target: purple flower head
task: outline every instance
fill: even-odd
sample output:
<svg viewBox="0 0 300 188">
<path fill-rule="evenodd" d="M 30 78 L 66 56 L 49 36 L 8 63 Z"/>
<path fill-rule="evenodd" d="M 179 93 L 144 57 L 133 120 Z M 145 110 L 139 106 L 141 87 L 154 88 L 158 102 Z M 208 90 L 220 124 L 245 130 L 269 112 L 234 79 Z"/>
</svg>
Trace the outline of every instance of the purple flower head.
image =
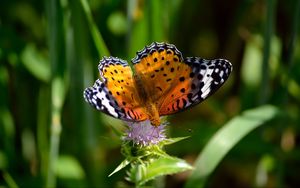
<svg viewBox="0 0 300 188">
<path fill-rule="evenodd" d="M 131 141 L 135 144 L 143 146 L 145 146 L 153 145 L 157 144 L 166 138 L 165 132 L 165 127 L 168 123 L 162 123 L 160 126 L 156 127 L 151 125 L 149 120 L 145 120 L 147 121 L 139 122 L 127 122 L 128 128 L 124 140 Z"/>
</svg>

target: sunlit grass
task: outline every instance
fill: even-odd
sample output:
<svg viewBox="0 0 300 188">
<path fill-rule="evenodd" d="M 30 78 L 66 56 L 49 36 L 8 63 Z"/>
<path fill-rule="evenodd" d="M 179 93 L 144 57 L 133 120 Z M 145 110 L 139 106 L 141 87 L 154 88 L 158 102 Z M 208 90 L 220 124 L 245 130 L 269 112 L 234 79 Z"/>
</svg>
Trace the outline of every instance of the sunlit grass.
<svg viewBox="0 0 300 188">
<path fill-rule="evenodd" d="M 271 185 L 289 187 L 297 181 L 292 175 L 299 171 L 296 165 L 300 160 L 295 156 L 300 152 L 297 144 L 287 151 L 282 144 L 287 137 L 293 143 L 299 134 L 298 124 L 300 111 L 299 106 L 300 71 L 299 30 L 300 0 L 285 2 L 269 0 L 263 1 L 242 1 L 240 4 L 204 1 L 195 1 L 187 2 L 180 0 L 171 1 L 163 0 L 95 1 L 79 0 L 74 2 L 53 0 L 35 3 L 11 0 L 0 3 L 0 91 L 0 127 L 0 168 L 3 173 L 0 186 L 19 187 L 73 187 L 78 184 L 86 187 L 130 185 L 124 180 L 125 171 L 121 171 L 108 178 L 108 176 L 122 160 L 119 137 L 115 133 L 123 130 L 119 121 L 114 121 L 95 111 L 85 104 L 82 94 L 84 88 L 91 85 L 99 75 L 97 68 L 99 60 L 104 56 L 119 56 L 130 61 L 140 49 L 154 41 L 167 41 L 176 45 L 188 56 L 200 56 L 207 55 L 229 59 L 233 62 L 234 71 L 225 90 L 221 90 L 197 108 L 171 116 L 170 134 L 190 137 L 171 148 L 171 152 L 195 165 L 195 171 L 190 175 L 171 176 L 160 181 L 169 186 L 183 185 L 187 182 L 187 187 L 192 187 L 196 184 L 203 187 L 219 185 L 216 179 L 222 183 L 228 182 L 223 173 L 229 173 L 226 165 L 235 164 L 231 179 L 237 182 L 241 180 L 241 169 L 251 170 L 249 166 L 260 168 L 266 160 L 272 160 L 274 165 L 271 171 L 266 172 L 262 186 Z M 275 117 L 273 113 L 279 107 L 281 114 L 274 126 L 265 126 L 264 122 Z M 257 185 L 261 171 L 257 170 L 245 182 L 250 185 Z M 261 117 L 244 114 L 250 109 L 261 113 Z M 227 142 L 227 147 L 221 147 L 215 142 L 216 138 Z M 115 25 L 111 28 L 110 23 L 120 23 L 120 32 L 112 32 L 111 29 L 119 29 Z M 237 147 L 243 140 L 248 140 L 250 144 Z M 273 106 L 266 110 L 261 104 L 267 103 Z M 259 131 L 251 131 L 259 125 Z M 289 136 L 284 135 L 289 129 Z M 226 139 L 222 136 L 225 131 Z"/>
</svg>

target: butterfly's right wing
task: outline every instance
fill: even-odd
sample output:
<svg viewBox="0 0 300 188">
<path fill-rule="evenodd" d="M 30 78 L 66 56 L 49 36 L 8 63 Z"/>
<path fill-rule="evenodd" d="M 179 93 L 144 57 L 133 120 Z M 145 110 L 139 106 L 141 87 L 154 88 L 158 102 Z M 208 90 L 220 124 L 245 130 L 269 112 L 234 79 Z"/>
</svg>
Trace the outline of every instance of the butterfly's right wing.
<svg viewBox="0 0 300 188">
<path fill-rule="evenodd" d="M 178 79 L 175 87 L 166 95 L 164 97 L 161 107 L 159 111 L 160 115 L 166 115 L 173 114 L 196 105 L 204 100 L 217 91 L 223 84 L 227 79 L 232 70 L 232 66 L 230 62 L 224 59 L 207 60 L 196 57 L 189 57 L 184 59 L 184 63 L 188 65 L 191 69 L 188 75 L 184 75 Z"/>
</svg>

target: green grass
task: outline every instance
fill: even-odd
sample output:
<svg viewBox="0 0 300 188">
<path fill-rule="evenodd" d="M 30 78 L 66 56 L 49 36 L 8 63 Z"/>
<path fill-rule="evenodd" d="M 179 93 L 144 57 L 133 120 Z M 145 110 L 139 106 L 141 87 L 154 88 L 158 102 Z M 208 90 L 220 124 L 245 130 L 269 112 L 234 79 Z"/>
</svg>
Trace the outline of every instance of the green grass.
<svg viewBox="0 0 300 188">
<path fill-rule="evenodd" d="M 120 140 L 116 133 L 124 130 L 122 123 L 92 109 L 83 99 L 83 89 L 91 86 L 99 75 L 97 67 L 100 59 L 104 56 L 116 56 L 130 61 L 135 55 L 137 51 L 154 41 L 165 41 L 175 44 L 182 52 L 184 56 L 199 56 L 205 58 L 227 58 L 233 63 L 234 70 L 230 78 L 217 93 L 193 109 L 171 116 L 169 130 L 170 137 L 190 136 L 189 138 L 166 148 L 172 155 L 188 160 L 196 169 L 189 175 L 179 175 L 159 179 L 159 184 L 171 187 L 186 185 L 186 187 L 218 187 L 222 186 L 231 187 L 227 182 L 232 181 L 234 185 L 292 187 L 300 183 L 296 175 L 299 171 L 299 144 L 297 140 L 300 133 L 299 125 L 300 117 L 300 71 L 299 30 L 300 0 L 285 2 L 272 0 L 258 1 L 225 2 L 168 0 L 92 1 L 83 0 L 71 1 L 18 1 L 14 0 L 0 2 L 0 157 L 0 167 L 1 171 L 0 186 L 17 187 L 73 187 L 77 185 L 83 187 L 109 186 L 120 187 L 130 187 L 129 183 L 124 180 L 125 170 L 108 177 L 115 167 L 123 160 L 120 150 Z M 265 173 L 266 181 L 260 181 L 260 173 Z M 229 143 L 224 148 L 219 145 L 225 141 Z M 269 121 L 276 117 L 276 121 Z"/>
</svg>

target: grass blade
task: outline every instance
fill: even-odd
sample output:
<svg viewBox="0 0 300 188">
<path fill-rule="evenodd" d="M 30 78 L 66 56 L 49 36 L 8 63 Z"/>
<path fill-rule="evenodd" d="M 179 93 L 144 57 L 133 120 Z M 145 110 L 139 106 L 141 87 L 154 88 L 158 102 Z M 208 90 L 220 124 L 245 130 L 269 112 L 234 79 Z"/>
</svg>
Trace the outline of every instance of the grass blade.
<svg viewBox="0 0 300 188">
<path fill-rule="evenodd" d="M 82 6 L 88 22 L 89 27 L 97 49 L 99 54 L 99 57 L 106 56 L 110 56 L 110 54 L 108 49 L 106 46 L 101 34 L 98 29 L 93 19 L 89 5 L 87 1 L 88 0 L 80 0 Z"/>
<path fill-rule="evenodd" d="M 10 188 L 18 188 L 19 187 L 11 176 L 8 172 L 3 172 L 3 178 L 7 184 Z"/>
<path fill-rule="evenodd" d="M 271 45 L 271 39 L 273 35 L 274 21 L 275 17 L 275 13 L 276 1 L 274 0 L 268 0 L 267 3 L 267 14 L 264 37 L 264 50 L 263 54 L 262 75 L 262 82 L 260 90 L 261 94 L 260 95 L 260 104 L 263 104 L 267 102 L 268 97 L 270 90 L 269 85 L 269 64 Z"/>
<path fill-rule="evenodd" d="M 168 12 L 168 8 L 166 5 L 166 4 L 165 0 L 149 0 L 145 3 L 147 3 L 146 10 L 148 19 L 149 31 L 149 38 L 150 42 L 156 41 L 161 42 L 161 41 L 165 41 L 165 30 L 167 25 L 166 24 L 166 16 L 165 16 Z"/>
<path fill-rule="evenodd" d="M 48 30 L 49 34 L 48 38 L 49 48 L 49 54 L 51 66 L 51 105 L 51 121 L 50 130 L 51 128 L 50 137 L 50 146 L 48 168 L 47 174 L 46 183 L 45 187 L 56 187 L 56 182 L 55 169 L 59 153 L 60 134 L 62 129 L 61 124 L 61 113 L 64 102 L 66 89 L 65 84 L 66 63 L 65 58 L 65 43 L 63 21 L 63 13 L 61 5 L 59 0 L 46 1 L 48 9 Z"/>
<path fill-rule="evenodd" d="M 217 132 L 205 147 L 198 158 L 195 163 L 195 169 L 191 175 L 186 185 L 187 188 L 196 187 L 204 187 L 207 179 L 212 173 L 217 166 L 230 150 L 243 138 L 249 133 L 256 128 L 263 124 L 267 121 L 272 119 L 276 116 L 278 112 L 277 108 L 273 106 L 266 105 L 257 108 L 245 111 L 243 114 L 234 118 L 225 125 L 221 130 Z"/>
</svg>

